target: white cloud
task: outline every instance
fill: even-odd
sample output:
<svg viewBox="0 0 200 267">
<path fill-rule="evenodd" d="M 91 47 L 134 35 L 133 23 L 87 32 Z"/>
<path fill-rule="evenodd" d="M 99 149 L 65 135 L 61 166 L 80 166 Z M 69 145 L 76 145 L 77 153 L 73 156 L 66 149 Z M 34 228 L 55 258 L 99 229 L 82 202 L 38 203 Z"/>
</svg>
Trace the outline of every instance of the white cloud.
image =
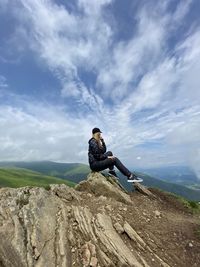
<svg viewBox="0 0 200 267">
<path fill-rule="evenodd" d="M 108 24 L 103 19 L 101 12 L 103 7 L 112 1 L 97 1 L 93 2 L 89 1 L 78 1 L 80 11 L 83 11 L 83 14 L 73 14 L 68 12 L 62 5 L 58 5 L 50 1 L 35 1 L 29 0 L 25 1 L 21 0 L 24 9 L 20 13 L 21 22 L 27 29 L 27 37 L 30 43 L 30 47 L 34 50 L 41 59 L 41 61 L 47 65 L 61 81 L 63 87 L 61 94 L 63 97 L 68 96 L 75 96 L 79 97 L 82 93 L 82 88 L 86 87 L 88 94 L 95 94 L 94 90 L 90 88 L 90 90 L 81 82 L 78 73 L 78 68 L 83 67 L 89 70 L 95 69 L 102 60 L 103 57 L 108 53 L 108 49 L 107 45 L 112 34 L 112 32 Z M 67 79 L 68 84 L 65 83 Z"/>
<path fill-rule="evenodd" d="M 195 152 L 195 146 L 198 142 L 200 102 L 199 87 L 200 51 L 199 47 L 200 35 L 198 29 L 186 33 L 187 38 L 174 47 L 169 42 L 172 33 L 176 31 L 189 10 L 191 1 L 181 1 L 174 13 L 167 12 L 167 1 L 163 1 L 150 12 L 149 5 L 145 4 L 140 8 L 136 18 L 135 32 L 130 40 L 117 42 L 114 38 L 115 30 L 104 18 L 104 8 L 113 1 L 105 0 L 93 1 L 79 0 L 76 12 L 68 12 L 66 8 L 52 1 L 26 0 L 21 0 L 23 7 L 19 10 L 20 24 L 24 36 L 29 40 L 28 44 L 42 64 L 48 67 L 61 82 L 61 97 L 68 99 L 76 99 L 81 109 L 76 118 L 71 118 L 69 114 L 64 111 L 65 107 L 42 107 L 42 103 L 33 104 L 27 99 L 20 103 L 16 109 L 11 106 L 2 106 L 0 111 L 3 116 L 1 122 L 3 150 L 4 159 L 48 159 L 60 161 L 87 161 L 87 141 L 90 136 L 91 129 L 95 126 L 102 128 L 108 149 L 112 150 L 132 168 L 139 165 L 149 166 L 187 162 L 197 167 L 199 151 Z M 80 67 L 97 76 L 96 88 L 87 87 L 79 75 Z M 90 109 L 90 115 L 81 114 L 84 105 Z M 145 147 L 145 143 L 159 143 L 158 147 Z M 108 100 L 113 100 L 113 105 L 106 105 Z"/>
<path fill-rule="evenodd" d="M 172 20 L 173 18 L 173 23 L 180 23 L 181 20 L 184 19 L 185 16 L 188 12 L 190 8 L 191 3 L 192 5 L 192 0 L 188 0 L 184 1 L 181 1 L 178 5 L 175 11 Z"/>
<path fill-rule="evenodd" d="M 99 0 L 93 1 L 83 0 L 79 0 L 78 2 L 79 8 L 80 6 L 83 10 L 84 8 L 85 13 L 95 17 L 100 15 L 102 7 L 111 3 L 113 1 L 111 0 Z"/>
<path fill-rule="evenodd" d="M 14 108 L 8 105 L 0 107 L 1 116 L 0 123 L 1 124 L 0 131 L 0 141 L 1 145 L 0 150 L 0 160 L 42 160 L 46 159 L 58 161 L 71 162 L 82 162 L 87 163 L 87 143 L 84 139 L 86 135 L 89 139 L 89 134 L 91 130 L 91 126 L 87 124 L 87 119 L 82 125 L 83 120 L 71 118 L 65 114 L 58 108 L 51 106 L 44 107 L 38 103 L 31 103 L 26 103 L 27 107 L 23 107 L 28 110 L 26 112 L 19 107 Z M 85 151 L 84 157 L 80 152 Z"/>
</svg>

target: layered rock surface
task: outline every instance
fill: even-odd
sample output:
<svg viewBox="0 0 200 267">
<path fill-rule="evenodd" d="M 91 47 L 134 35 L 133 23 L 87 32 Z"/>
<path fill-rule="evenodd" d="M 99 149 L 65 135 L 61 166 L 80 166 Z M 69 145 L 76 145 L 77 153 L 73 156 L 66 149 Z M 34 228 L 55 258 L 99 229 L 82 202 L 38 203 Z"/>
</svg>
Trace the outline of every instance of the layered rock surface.
<svg viewBox="0 0 200 267">
<path fill-rule="evenodd" d="M 156 245 L 157 237 L 155 241 L 151 230 L 141 229 L 152 220 L 158 221 L 164 219 L 164 213 L 157 211 L 159 200 L 150 200 L 147 196 L 143 196 L 138 193 L 132 194 L 128 194 L 124 188 L 113 178 L 104 176 L 99 173 L 90 173 L 86 180 L 78 184 L 74 189 L 64 185 L 50 185 L 49 189 L 33 187 L 25 187 L 16 189 L 10 188 L 0 188 L 0 267 L 7 267 L 80 267 L 97 267 L 116 266 L 120 267 L 125 266 L 145 267 L 152 266 L 187 266 L 185 265 L 178 265 L 181 259 L 175 255 L 174 257 L 164 249 L 158 247 L 162 246 L 162 235 Z M 148 206 L 153 205 L 154 213 L 148 214 Z M 194 264 L 198 264 L 199 257 L 194 258 Z M 191 241 L 195 247 L 200 245 Z M 138 203 L 143 203 L 143 209 Z M 194 247 L 192 252 L 196 253 Z M 137 219 L 133 218 L 137 215 Z M 137 222 L 141 222 L 140 226 Z"/>
</svg>

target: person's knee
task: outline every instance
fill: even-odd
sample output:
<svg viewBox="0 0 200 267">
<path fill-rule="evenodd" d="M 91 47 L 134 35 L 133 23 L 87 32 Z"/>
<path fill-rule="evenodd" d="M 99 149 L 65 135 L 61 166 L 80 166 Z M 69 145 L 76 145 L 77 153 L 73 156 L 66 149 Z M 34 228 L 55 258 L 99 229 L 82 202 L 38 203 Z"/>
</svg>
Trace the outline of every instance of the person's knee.
<svg viewBox="0 0 200 267">
<path fill-rule="evenodd" d="M 116 157 L 114 157 L 113 160 L 115 162 L 119 161 L 120 160 Z"/>
<path fill-rule="evenodd" d="M 113 156 L 113 155 L 112 151 L 108 151 L 106 154 L 109 156 Z"/>
</svg>

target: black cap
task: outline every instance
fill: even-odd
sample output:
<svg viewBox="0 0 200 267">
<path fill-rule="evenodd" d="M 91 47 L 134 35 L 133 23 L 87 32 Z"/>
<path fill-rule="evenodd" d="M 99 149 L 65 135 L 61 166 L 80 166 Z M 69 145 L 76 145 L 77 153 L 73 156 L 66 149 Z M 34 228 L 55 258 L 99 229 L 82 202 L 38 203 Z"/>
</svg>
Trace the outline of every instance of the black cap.
<svg viewBox="0 0 200 267">
<path fill-rule="evenodd" d="M 99 132 L 102 133 L 99 128 L 93 128 L 92 133 L 94 134 Z"/>
</svg>

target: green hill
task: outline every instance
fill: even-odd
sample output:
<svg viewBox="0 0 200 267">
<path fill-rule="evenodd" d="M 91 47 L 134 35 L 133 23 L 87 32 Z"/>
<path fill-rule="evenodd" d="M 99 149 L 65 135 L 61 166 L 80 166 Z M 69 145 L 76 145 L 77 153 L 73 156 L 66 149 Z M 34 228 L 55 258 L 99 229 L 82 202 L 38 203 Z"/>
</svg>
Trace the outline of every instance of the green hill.
<svg viewBox="0 0 200 267">
<path fill-rule="evenodd" d="M 77 163 L 60 163 L 48 161 L 35 161 L 31 162 L 0 162 L 0 167 L 9 168 L 25 168 L 28 172 L 28 170 L 36 172 L 39 177 L 48 177 L 49 179 L 53 178 L 53 182 L 48 183 L 56 183 L 59 181 L 69 183 L 68 179 L 74 183 L 78 183 L 82 180 L 86 179 L 86 178 L 90 171 L 89 166 L 85 164 Z M 161 189 L 181 196 L 194 201 L 200 201 L 200 191 L 193 188 L 188 188 L 184 186 L 173 183 L 167 182 L 156 178 L 143 172 L 137 172 L 139 176 L 143 178 L 144 182 L 142 183 L 147 186 Z M 127 182 L 125 177 L 119 174 L 120 183 L 129 191 L 133 190 L 132 189 L 132 185 Z"/>
<path fill-rule="evenodd" d="M 77 163 L 60 163 L 49 161 L 34 161 L 30 162 L 0 162 L 0 167 L 8 168 L 15 167 L 28 169 L 34 171 L 41 173 L 45 175 L 52 176 L 64 179 L 70 180 L 76 183 L 77 183 L 86 178 L 86 177 L 90 171 L 89 166 L 85 164 Z"/>
<path fill-rule="evenodd" d="M 65 184 L 69 186 L 74 187 L 75 183 L 71 181 L 68 181 L 64 179 L 60 179 L 56 177 L 44 175 L 38 172 L 33 171 L 21 168 L 0 168 L 0 187 L 14 187 L 14 188 L 26 186 L 38 186 L 45 187 L 50 184 Z"/>
</svg>

